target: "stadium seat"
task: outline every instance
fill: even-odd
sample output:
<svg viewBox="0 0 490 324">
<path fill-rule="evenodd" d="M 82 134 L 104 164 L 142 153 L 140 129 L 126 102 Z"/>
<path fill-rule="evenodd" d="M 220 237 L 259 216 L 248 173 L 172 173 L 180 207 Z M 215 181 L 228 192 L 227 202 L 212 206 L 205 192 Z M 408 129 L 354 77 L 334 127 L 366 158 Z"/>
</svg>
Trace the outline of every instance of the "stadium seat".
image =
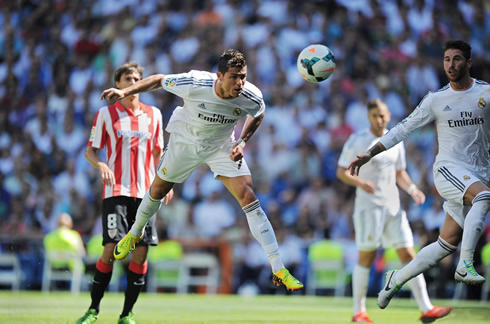
<svg viewBox="0 0 490 324">
<path fill-rule="evenodd" d="M 179 279 L 181 271 L 183 250 L 182 246 L 179 242 L 172 240 L 166 240 L 159 243 L 158 246 L 150 248 L 148 254 L 149 269 L 148 278 L 147 291 L 155 293 L 160 288 L 169 288 L 177 291 L 179 284 Z"/>
<path fill-rule="evenodd" d="M 216 294 L 219 280 L 219 264 L 218 260 L 214 255 L 206 253 L 194 253 L 190 254 L 187 254 L 182 258 L 177 293 L 187 293 L 189 287 L 205 287 L 206 294 Z"/>
<path fill-rule="evenodd" d="M 80 291 L 84 269 L 84 265 L 82 257 L 76 253 L 68 251 L 61 251 L 51 250 L 45 252 L 45 258 L 42 282 L 42 291 L 47 293 L 51 290 L 52 282 L 63 281 L 71 283 L 70 289 L 73 294 L 78 294 Z"/>
<path fill-rule="evenodd" d="M 0 285 L 9 285 L 13 291 L 18 291 L 21 283 L 22 275 L 20 264 L 17 255 L 10 253 L 0 253 Z"/>
<path fill-rule="evenodd" d="M 309 268 L 306 285 L 306 291 L 308 295 L 315 295 L 318 289 L 333 289 L 335 297 L 340 297 L 345 295 L 345 290 L 347 282 L 347 276 L 345 270 L 344 253 L 342 244 L 328 240 L 323 240 L 314 243 L 310 246 L 308 254 L 309 262 Z"/>
</svg>

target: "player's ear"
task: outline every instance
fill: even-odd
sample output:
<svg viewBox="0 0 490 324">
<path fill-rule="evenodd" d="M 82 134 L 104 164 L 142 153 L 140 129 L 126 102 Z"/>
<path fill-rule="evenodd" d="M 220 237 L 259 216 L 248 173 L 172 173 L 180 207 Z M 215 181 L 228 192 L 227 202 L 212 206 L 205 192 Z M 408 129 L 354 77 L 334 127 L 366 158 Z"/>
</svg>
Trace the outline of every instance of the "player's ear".
<svg viewBox="0 0 490 324">
<path fill-rule="evenodd" d="M 223 74 L 220 72 L 215 73 L 217 74 L 218 80 L 222 81 L 223 77 Z"/>
</svg>

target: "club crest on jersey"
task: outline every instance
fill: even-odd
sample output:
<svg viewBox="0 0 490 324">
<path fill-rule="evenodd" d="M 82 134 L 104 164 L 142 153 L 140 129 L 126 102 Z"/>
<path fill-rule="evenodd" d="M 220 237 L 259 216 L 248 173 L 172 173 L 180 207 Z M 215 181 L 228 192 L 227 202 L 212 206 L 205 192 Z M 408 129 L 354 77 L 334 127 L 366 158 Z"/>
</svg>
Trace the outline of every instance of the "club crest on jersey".
<svg viewBox="0 0 490 324">
<path fill-rule="evenodd" d="M 109 229 L 108 232 L 109 237 L 113 239 L 113 237 L 114 239 L 117 233 L 117 229 Z"/>
<path fill-rule="evenodd" d="M 241 109 L 237 107 L 237 108 L 234 109 L 233 114 L 235 116 L 239 116 L 241 113 Z"/>
<path fill-rule="evenodd" d="M 467 181 L 468 180 L 472 177 L 469 177 L 471 176 L 465 175 L 463 176 L 463 180 Z"/>
<path fill-rule="evenodd" d="M 485 108 L 486 104 L 486 100 L 485 102 L 484 98 L 479 98 L 478 105 L 479 108 L 481 109 Z"/>
<path fill-rule="evenodd" d="M 166 167 L 163 167 L 162 172 L 164 175 L 167 175 L 167 171 Z"/>
</svg>

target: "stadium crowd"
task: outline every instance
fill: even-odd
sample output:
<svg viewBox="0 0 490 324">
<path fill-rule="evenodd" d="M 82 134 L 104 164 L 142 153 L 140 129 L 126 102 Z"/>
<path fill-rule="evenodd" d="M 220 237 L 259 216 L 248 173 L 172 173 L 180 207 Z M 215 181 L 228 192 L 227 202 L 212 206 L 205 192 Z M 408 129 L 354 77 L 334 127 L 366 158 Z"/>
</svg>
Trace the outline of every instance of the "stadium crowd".
<svg viewBox="0 0 490 324">
<path fill-rule="evenodd" d="M 490 4 L 482 0 L 358 0 L 354 1 L 202 0 L 177 1 L 139 0 L 24 0 L 0 2 L 0 195 L 0 228 L 3 250 L 14 237 L 41 237 L 56 227 L 59 215 L 64 212 L 73 216 L 73 228 L 80 232 L 85 241 L 100 231 L 102 183 L 83 155 L 95 113 L 104 103 L 99 100 L 101 90 L 113 86 L 113 70 L 127 61 L 135 61 L 145 67 L 144 74 L 186 72 L 192 69 L 216 71 L 216 57 L 227 48 L 238 48 L 248 60 L 248 79 L 262 90 L 267 107 L 266 119 L 245 149 L 245 156 L 254 176 L 256 192 L 276 231 L 284 263 L 301 277 L 305 277 L 308 245 L 324 237 L 343 242 L 348 250 L 353 244 L 352 210 L 354 191 L 336 178 L 337 159 L 345 141 L 352 132 L 368 127 L 366 104 L 369 99 L 380 98 L 387 103 L 392 113 L 391 127 L 408 114 L 428 91 L 434 91 L 448 83 L 441 62 L 443 41 L 449 38 L 466 40 L 472 45 L 472 76 L 490 82 Z M 168 228 L 169 237 L 175 239 L 224 239 L 233 244 L 235 269 L 267 269 L 268 261 L 250 235 L 245 218 L 233 199 L 205 167 L 176 189 L 174 200 L 159 210 L 159 225 Z M 408 174 L 427 196 L 426 204 L 414 208 L 405 192 L 401 195 L 419 247 L 435 240 L 444 216 L 441 199 L 434 189 L 431 168 L 437 151 L 435 130 L 431 124 L 406 140 Z M 316 84 L 305 82 L 296 70 L 296 58 L 301 49 L 312 43 L 326 44 L 335 54 L 337 69 L 329 80 Z M 180 99 L 161 90 L 140 95 L 144 103 L 161 107 L 165 124 Z M 489 219 L 481 243 L 490 242 Z M 235 284 L 235 290 L 248 279 L 245 272 Z"/>
</svg>

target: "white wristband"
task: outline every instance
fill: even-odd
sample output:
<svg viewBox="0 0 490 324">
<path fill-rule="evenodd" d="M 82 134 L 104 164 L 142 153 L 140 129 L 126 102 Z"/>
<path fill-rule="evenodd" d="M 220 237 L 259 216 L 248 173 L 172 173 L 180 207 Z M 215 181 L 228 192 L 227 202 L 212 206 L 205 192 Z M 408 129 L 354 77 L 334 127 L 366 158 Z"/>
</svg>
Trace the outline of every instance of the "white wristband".
<svg viewBox="0 0 490 324">
<path fill-rule="evenodd" d="M 241 137 L 235 144 L 236 146 L 239 145 L 243 148 L 245 147 L 246 143 Z"/>
<path fill-rule="evenodd" d="M 418 188 L 417 187 L 413 182 L 407 189 L 407 192 L 410 196 L 414 190 Z"/>
</svg>

